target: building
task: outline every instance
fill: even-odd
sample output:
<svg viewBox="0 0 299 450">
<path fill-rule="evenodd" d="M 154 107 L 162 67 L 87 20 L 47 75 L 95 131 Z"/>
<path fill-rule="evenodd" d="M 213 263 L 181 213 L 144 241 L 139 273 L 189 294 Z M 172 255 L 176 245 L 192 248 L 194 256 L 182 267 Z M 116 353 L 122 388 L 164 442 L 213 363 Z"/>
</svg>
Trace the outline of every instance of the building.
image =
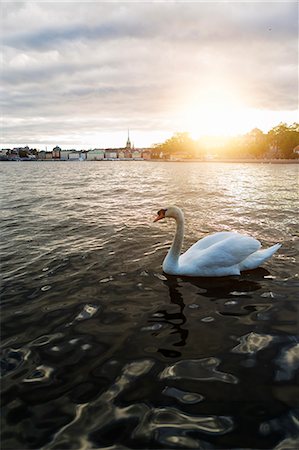
<svg viewBox="0 0 299 450">
<path fill-rule="evenodd" d="M 131 148 L 132 148 L 130 139 L 129 134 L 129 129 L 128 131 L 128 136 L 125 149 L 127 150 L 131 150 Z"/>
<path fill-rule="evenodd" d="M 80 160 L 85 160 L 86 158 L 86 152 L 82 151 L 79 151 L 75 149 L 71 149 L 65 150 L 60 149 L 60 153 L 59 151 L 59 147 L 54 147 L 56 148 L 52 150 L 54 154 L 54 150 L 55 150 L 58 157 L 58 151 L 60 154 L 60 158 L 57 157 L 57 158 L 56 159 L 60 159 L 62 161 L 72 160 L 73 161 Z M 53 160 L 54 158 L 55 160 L 54 155 L 53 155 Z"/>
<path fill-rule="evenodd" d="M 105 158 L 109 160 L 119 159 L 118 158 L 118 149 L 105 149 Z"/>
<path fill-rule="evenodd" d="M 9 160 L 35 160 L 37 157 L 38 152 L 37 149 L 33 149 L 28 147 L 30 146 L 27 146 L 23 147 L 15 147 L 12 149 L 6 149 L 6 156 L 7 156 Z"/>
<path fill-rule="evenodd" d="M 86 159 L 86 153 L 84 152 L 75 150 L 70 152 L 69 155 L 68 159 L 71 161 L 82 161 Z"/>
<path fill-rule="evenodd" d="M 38 152 L 38 154 L 37 159 L 42 160 L 52 160 L 53 154 L 52 156 L 52 151 L 51 151 L 42 150 Z"/>
<path fill-rule="evenodd" d="M 89 160 L 101 160 L 105 159 L 105 150 L 103 149 L 91 149 L 93 150 L 89 150 L 86 154 L 86 159 Z"/>
<path fill-rule="evenodd" d="M 151 149 L 143 148 L 139 150 L 141 150 L 141 156 L 143 160 L 150 160 L 151 158 Z"/>
<path fill-rule="evenodd" d="M 61 150 L 60 155 L 60 159 L 63 160 L 67 160 L 69 159 L 69 155 L 72 151 L 76 151 L 74 150 Z"/>
<path fill-rule="evenodd" d="M 52 153 L 52 158 L 55 160 L 60 160 L 61 158 L 61 148 L 58 146 L 57 146 L 53 148 Z"/>
<path fill-rule="evenodd" d="M 118 149 L 118 158 L 124 160 L 130 159 L 131 157 L 131 152 L 125 149 L 121 148 L 122 149 Z"/>
<path fill-rule="evenodd" d="M 81 152 L 79 152 L 75 149 L 69 149 L 65 150 L 61 150 L 60 155 L 60 160 L 67 161 L 65 160 L 75 159 L 79 159 L 80 155 Z"/>
<path fill-rule="evenodd" d="M 136 149 L 132 150 L 132 159 L 137 160 L 141 160 L 142 158 L 142 153 L 139 149 Z"/>
<path fill-rule="evenodd" d="M 68 160 L 71 161 L 78 161 L 80 160 L 81 152 L 75 151 L 74 152 L 70 152 L 68 156 Z"/>
</svg>

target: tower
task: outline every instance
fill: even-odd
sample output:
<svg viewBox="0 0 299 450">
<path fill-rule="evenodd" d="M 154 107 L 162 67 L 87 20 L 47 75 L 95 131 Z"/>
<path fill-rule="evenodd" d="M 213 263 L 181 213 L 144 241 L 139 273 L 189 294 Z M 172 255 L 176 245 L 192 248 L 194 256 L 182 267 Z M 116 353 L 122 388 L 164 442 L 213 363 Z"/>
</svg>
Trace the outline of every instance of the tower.
<svg viewBox="0 0 299 450">
<path fill-rule="evenodd" d="M 129 134 L 129 128 L 128 131 L 128 137 L 126 145 L 125 149 L 126 148 L 128 150 L 132 149 L 131 148 L 131 144 Z"/>
</svg>

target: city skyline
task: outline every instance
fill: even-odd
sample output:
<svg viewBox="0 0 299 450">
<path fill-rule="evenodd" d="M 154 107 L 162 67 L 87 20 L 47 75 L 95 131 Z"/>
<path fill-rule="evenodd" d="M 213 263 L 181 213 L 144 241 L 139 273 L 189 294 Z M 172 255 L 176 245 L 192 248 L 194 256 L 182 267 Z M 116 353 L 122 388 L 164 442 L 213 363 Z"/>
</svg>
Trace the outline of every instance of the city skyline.
<svg viewBox="0 0 299 450">
<path fill-rule="evenodd" d="M 148 147 L 155 143 L 162 142 L 176 132 L 187 131 L 195 139 L 207 135 L 217 136 L 243 134 L 256 127 L 265 132 L 280 122 L 292 123 L 298 120 L 298 51 L 297 46 L 298 24 L 298 6 L 296 2 L 238 2 L 196 3 L 182 2 L 137 3 L 21 2 L 5 2 L 2 7 L 3 60 L 2 81 L 2 103 L 3 127 L 1 147 L 28 146 L 41 148 L 58 145 L 71 148 L 123 147 L 126 139 L 126 130 L 130 127 L 132 143 L 139 147 Z"/>
</svg>

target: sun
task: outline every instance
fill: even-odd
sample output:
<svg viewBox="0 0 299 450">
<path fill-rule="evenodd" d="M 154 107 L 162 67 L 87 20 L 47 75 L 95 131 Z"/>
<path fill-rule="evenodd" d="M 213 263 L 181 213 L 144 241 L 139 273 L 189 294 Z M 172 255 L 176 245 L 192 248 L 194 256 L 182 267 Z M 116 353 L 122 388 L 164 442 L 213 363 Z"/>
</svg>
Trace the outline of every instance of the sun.
<svg viewBox="0 0 299 450">
<path fill-rule="evenodd" d="M 188 101 L 185 108 L 183 108 L 182 120 L 184 129 L 190 133 L 191 137 L 195 139 L 203 135 L 216 136 L 229 136 L 239 134 L 245 132 L 252 121 L 252 112 L 246 106 L 239 95 L 232 89 L 227 87 L 211 86 L 199 94 L 194 96 L 193 99 Z"/>
</svg>

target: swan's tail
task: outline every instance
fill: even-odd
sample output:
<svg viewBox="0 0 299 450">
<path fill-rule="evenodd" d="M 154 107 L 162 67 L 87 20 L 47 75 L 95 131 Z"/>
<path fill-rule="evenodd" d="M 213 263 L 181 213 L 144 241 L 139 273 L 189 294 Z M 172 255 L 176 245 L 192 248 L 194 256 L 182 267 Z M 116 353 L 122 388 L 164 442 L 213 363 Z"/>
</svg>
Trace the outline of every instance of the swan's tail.
<svg viewBox="0 0 299 450">
<path fill-rule="evenodd" d="M 274 253 L 282 246 L 278 243 L 266 249 L 256 251 L 250 255 L 244 260 L 239 264 L 240 271 L 256 269 L 258 267 L 270 258 L 271 258 Z"/>
</svg>

